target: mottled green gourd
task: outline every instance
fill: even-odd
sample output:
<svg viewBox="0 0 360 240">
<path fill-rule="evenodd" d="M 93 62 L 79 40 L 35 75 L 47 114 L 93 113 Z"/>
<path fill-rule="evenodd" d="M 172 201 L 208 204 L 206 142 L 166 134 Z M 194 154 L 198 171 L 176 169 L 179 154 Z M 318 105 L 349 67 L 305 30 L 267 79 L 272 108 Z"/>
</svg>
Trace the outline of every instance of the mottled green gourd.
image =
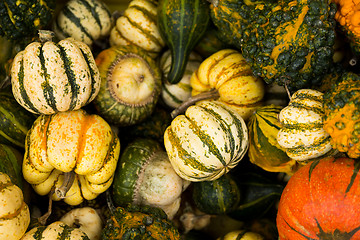
<svg viewBox="0 0 360 240">
<path fill-rule="evenodd" d="M 212 0 L 211 8 L 211 18 L 216 26 L 221 30 L 223 39 L 240 50 L 251 66 L 254 74 L 261 77 L 268 83 L 276 82 L 280 85 L 287 85 L 290 91 L 318 84 L 331 67 L 333 52 L 333 46 L 335 42 L 335 19 L 336 5 L 327 0 L 301 0 L 297 1 L 287 0 L 278 1 L 262 0 L 226 0 L 222 1 Z"/>
<path fill-rule="evenodd" d="M 177 83 L 182 79 L 190 53 L 201 39 L 207 29 L 210 20 L 209 5 L 206 1 L 200 0 L 160 0 L 158 6 L 158 25 L 160 34 L 163 36 L 164 40 L 171 51 L 172 59 L 171 67 L 167 77 L 168 82 L 173 84 Z"/>
</svg>

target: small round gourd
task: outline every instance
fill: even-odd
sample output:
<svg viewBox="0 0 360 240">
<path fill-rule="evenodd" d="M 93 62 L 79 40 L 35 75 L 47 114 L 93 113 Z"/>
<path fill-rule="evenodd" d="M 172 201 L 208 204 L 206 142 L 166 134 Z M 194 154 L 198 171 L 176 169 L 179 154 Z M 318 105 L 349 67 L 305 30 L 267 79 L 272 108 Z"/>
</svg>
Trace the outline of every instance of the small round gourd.
<svg viewBox="0 0 360 240">
<path fill-rule="evenodd" d="M 65 111 L 76 110 L 90 103 L 96 96 L 100 88 L 100 75 L 91 51 L 88 45 L 80 41 L 70 38 L 64 39 L 57 43 L 53 42 L 47 34 L 52 34 L 45 32 L 41 32 L 39 36 L 44 37 L 44 42 L 33 42 L 26 46 L 24 50 L 19 52 L 14 58 L 11 69 L 11 75 L 12 91 L 19 104 L 29 111 L 36 114 L 51 114 Z"/>
<path fill-rule="evenodd" d="M 166 130 L 164 136 L 164 144 L 171 163 L 177 173 L 183 178 L 190 181 L 205 181 L 214 180 L 220 177 L 236 166 L 243 157 L 247 151 L 249 143 L 248 138 L 248 130 L 244 120 L 237 112 L 223 103 L 218 101 L 203 100 L 187 108 L 185 114 L 179 115 L 173 119 L 170 126 Z"/>
</svg>

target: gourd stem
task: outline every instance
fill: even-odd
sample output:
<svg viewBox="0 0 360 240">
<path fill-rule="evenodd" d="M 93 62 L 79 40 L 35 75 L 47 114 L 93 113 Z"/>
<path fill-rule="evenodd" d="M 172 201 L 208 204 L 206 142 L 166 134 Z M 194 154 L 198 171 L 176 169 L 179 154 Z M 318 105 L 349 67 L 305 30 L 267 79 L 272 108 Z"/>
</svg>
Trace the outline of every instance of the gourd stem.
<svg viewBox="0 0 360 240">
<path fill-rule="evenodd" d="M 38 218 L 39 223 L 42 225 L 46 225 L 46 222 L 49 216 L 51 215 L 52 211 L 52 196 L 54 192 L 54 189 L 52 189 L 49 194 L 48 196 L 49 196 L 48 210 L 45 214 Z"/>
<path fill-rule="evenodd" d="M 114 215 L 116 208 L 112 200 L 109 190 L 106 190 L 106 202 L 109 209 L 112 215 L 113 213 Z"/>
<path fill-rule="evenodd" d="M 194 104 L 199 101 L 209 99 L 215 99 L 220 97 L 219 93 L 217 89 L 213 89 L 213 90 L 205 92 L 200 93 L 191 97 L 185 101 L 179 106 L 174 110 L 171 113 L 171 117 L 174 118 L 178 115 L 183 112 L 190 106 Z"/>
<path fill-rule="evenodd" d="M 64 175 L 64 180 L 61 186 L 60 187 L 55 189 L 55 195 L 61 199 L 65 198 L 65 197 L 67 193 L 71 187 L 74 181 L 75 177 L 75 173 L 72 171 L 70 172 L 65 172 Z"/>
<path fill-rule="evenodd" d="M 48 41 L 52 41 L 52 40 L 54 36 L 55 35 L 53 31 L 49 30 L 39 30 L 38 32 L 40 41 L 43 43 Z"/>
</svg>

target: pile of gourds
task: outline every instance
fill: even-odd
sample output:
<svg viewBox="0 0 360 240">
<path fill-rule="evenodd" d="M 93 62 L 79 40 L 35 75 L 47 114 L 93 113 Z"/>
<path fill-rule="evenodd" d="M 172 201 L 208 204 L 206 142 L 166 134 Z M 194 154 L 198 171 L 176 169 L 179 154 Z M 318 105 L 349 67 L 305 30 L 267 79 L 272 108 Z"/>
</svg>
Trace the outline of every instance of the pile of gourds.
<svg viewBox="0 0 360 240">
<path fill-rule="evenodd" d="M 342 0 L 251 1 L 239 0 L 146 0 L 113 1 L 109 0 L 28 1 L 3 0 L 0 4 L 0 78 L 0 239 L 16 240 L 45 239 L 227 239 L 360 239 L 360 73 L 357 62 L 360 52 L 359 2 Z"/>
</svg>

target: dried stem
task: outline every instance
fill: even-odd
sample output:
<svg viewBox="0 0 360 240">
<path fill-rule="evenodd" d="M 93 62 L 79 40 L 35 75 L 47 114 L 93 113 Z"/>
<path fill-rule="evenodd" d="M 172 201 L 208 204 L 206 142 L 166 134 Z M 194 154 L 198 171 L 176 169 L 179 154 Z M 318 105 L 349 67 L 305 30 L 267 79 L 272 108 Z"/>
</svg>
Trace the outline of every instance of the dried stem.
<svg viewBox="0 0 360 240">
<path fill-rule="evenodd" d="M 52 211 L 52 196 L 54 192 L 54 188 L 53 188 L 48 195 L 49 197 L 48 211 L 45 214 L 38 218 L 38 220 L 41 225 L 46 225 L 46 222 L 49 216 L 51 215 Z"/>
<path fill-rule="evenodd" d="M 75 173 L 72 171 L 70 172 L 65 172 L 64 175 L 64 179 L 62 185 L 58 188 L 55 189 L 55 193 L 57 197 L 61 199 L 65 198 L 65 197 L 67 193 L 71 187 L 74 181 L 75 177 Z"/>
<path fill-rule="evenodd" d="M 116 208 L 112 200 L 111 194 L 110 194 L 109 190 L 106 190 L 106 202 L 109 209 L 111 213 L 111 214 L 115 214 L 114 213 L 116 209 Z"/>
<path fill-rule="evenodd" d="M 38 32 L 40 41 L 43 43 L 48 41 L 52 41 L 52 40 L 55 35 L 53 31 L 49 30 L 39 30 Z"/>
</svg>

